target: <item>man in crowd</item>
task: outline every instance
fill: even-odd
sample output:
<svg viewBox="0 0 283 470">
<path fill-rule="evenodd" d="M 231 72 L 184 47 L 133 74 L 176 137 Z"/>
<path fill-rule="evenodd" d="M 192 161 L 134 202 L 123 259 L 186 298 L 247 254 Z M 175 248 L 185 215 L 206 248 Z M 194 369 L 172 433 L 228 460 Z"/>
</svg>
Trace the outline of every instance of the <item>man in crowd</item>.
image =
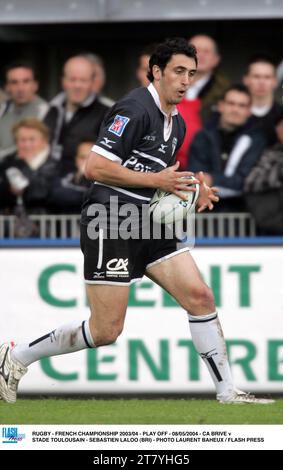
<svg viewBox="0 0 283 470">
<path fill-rule="evenodd" d="M 109 108 L 101 102 L 99 97 L 93 91 L 93 85 L 94 71 L 93 66 L 89 59 L 82 56 L 73 56 L 65 63 L 63 71 L 62 85 L 64 92 L 59 94 L 52 101 L 50 105 L 50 109 L 45 119 L 45 123 L 49 127 L 51 134 L 51 152 L 53 157 L 59 161 L 60 172 L 62 175 L 75 170 L 75 165 L 74 150 L 82 140 L 88 141 L 92 141 L 96 139 L 102 121 Z"/>
<path fill-rule="evenodd" d="M 154 50 L 155 46 L 156 45 L 149 45 L 143 49 L 138 58 L 138 65 L 136 71 L 136 77 L 141 87 L 142 86 L 146 87 L 149 85 L 149 81 L 147 77 L 149 64 L 149 60 Z"/>
<path fill-rule="evenodd" d="M 114 105 L 114 100 L 107 96 L 103 95 L 103 90 L 106 84 L 106 74 L 104 64 L 102 59 L 99 55 L 95 54 L 88 52 L 90 53 L 85 53 L 81 54 L 81 57 L 84 57 L 89 60 L 93 67 L 93 92 L 97 95 L 99 95 L 99 99 L 101 103 L 110 108 L 110 107 Z"/>
<path fill-rule="evenodd" d="M 249 120 L 249 126 L 252 128 L 257 127 L 264 133 L 267 140 L 268 146 L 274 145 L 277 140 L 275 128 L 279 120 L 283 118 L 283 106 L 275 101 L 275 91 L 277 86 L 276 69 L 274 64 L 268 56 L 256 56 L 250 60 L 243 81 L 248 88 L 252 98 L 251 116 Z"/>
<path fill-rule="evenodd" d="M 278 123 L 276 127 L 277 142 L 273 146 L 266 149 L 260 159 L 246 179 L 244 188 L 246 203 L 249 211 L 253 216 L 256 222 L 260 235 L 283 235 L 283 117 Z"/>
<path fill-rule="evenodd" d="M 15 144 L 12 131 L 13 126 L 22 119 L 32 117 L 42 120 L 48 109 L 48 104 L 42 98 L 37 95 L 38 87 L 38 82 L 36 79 L 34 68 L 29 64 L 24 62 L 16 62 L 7 66 L 5 76 L 6 80 L 6 84 L 5 88 L 8 95 L 8 100 L 3 103 L 0 110 L 1 119 L 0 120 L 0 161 L 8 155 L 15 151 Z"/>
<path fill-rule="evenodd" d="M 182 146 L 178 153 L 177 157 L 180 162 L 182 168 L 186 168 L 189 160 L 189 151 L 192 140 L 197 131 L 200 130 L 209 118 L 212 112 L 216 107 L 219 100 L 223 95 L 229 84 L 228 80 L 217 70 L 220 62 L 221 58 L 216 41 L 211 36 L 200 34 L 193 37 L 188 41 L 196 47 L 198 58 L 198 68 L 194 81 L 182 101 L 178 106 L 179 111 L 186 123 L 186 135 Z"/>
<path fill-rule="evenodd" d="M 205 171 L 205 179 L 208 185 L 217 185 L 221 198 L 218 206 L 218 210 L 230 212 L 231 211 L 240 211 L 244 209 L 242 194 L 243 190 L 244 180 L 260 157 L 262 153 L 266 143 L 261 133 L 257 130 L 247 130 L 247 122 L 251 112 L 251 97 L 247 88 L 243 84 L 233 85 L 227 90 L 219 104 L 219 118 L 198 133 L 193 140 L 190 151 L 190 158 L 189 167 L 193 172 Z"/>
</svg>

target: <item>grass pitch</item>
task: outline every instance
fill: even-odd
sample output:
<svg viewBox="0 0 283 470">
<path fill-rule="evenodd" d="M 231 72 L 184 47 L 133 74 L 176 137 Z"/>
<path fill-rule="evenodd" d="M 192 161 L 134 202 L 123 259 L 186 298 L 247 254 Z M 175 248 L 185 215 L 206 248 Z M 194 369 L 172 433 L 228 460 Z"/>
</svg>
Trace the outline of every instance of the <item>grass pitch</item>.
<svg viewBox="0 0 283 470">
<path fill-rule="evenodd" d="M 277 399 L 275 403 L 270 405 L 238 404 L 222 405 L 213 400 L 189 399 L 117 399 L 113 400 L 93 399 L 59 399 L 43 398 L 41 399 L 19 399 L 16 404 L 8 404 L 0 401 L 0 424 L 283 424 L 283 399 Z"/>
</svg>

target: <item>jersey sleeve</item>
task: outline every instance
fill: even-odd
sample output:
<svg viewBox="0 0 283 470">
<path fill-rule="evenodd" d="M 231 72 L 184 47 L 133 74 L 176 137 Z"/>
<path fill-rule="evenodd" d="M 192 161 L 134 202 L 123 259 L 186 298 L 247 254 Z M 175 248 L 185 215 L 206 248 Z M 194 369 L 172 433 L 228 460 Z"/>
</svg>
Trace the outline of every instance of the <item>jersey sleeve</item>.
<svg viewBox="0 0 283 470">
<path fill-rule="evenodd" d="M 117 103 L 110 111 L 103 121 L 96 144 L 93 146 L 92 151 L 109 159 L 121 163 L 121 164 L 128 159 L 132 150 L 135 149 L 140 141 L 146 133 L 149 118 L 145 109 L 139 103 L 134 100 L 124 100 Z"/>
</svg>

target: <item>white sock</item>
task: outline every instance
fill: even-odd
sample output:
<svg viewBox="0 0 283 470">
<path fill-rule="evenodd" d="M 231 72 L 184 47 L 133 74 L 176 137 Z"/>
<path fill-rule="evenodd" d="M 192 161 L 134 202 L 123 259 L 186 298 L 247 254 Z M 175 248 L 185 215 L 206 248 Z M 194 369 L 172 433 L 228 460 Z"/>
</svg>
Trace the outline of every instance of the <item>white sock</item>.
<svg viewBox="0 0 283 470">
<path fill-rule="evenodd" d="M 12 359 L 15 359 L 26 367 L 32 363 L 42 358 L 74 352 L 82 349 L 95 347 L 91 334 L 88 321 L 75 320 L 73 322 L 62 325 L 53 331 L 41 337 L 30 343 L 21 343 L 16 345 L 12 350 L 11 355 Z"/>
<path fill-rule="evenodd" d="M 225 342 L 220 323 L 218 319 L 217 312 L 210 313 L 212 314 L 197 316 L 188 314 L 192 339 L 196 349 L 206 364 L 215 386 L 217 394 L 217 399 L 224 399 L 232 396 L 235 389 L 228 360 Z"/>
</svg>

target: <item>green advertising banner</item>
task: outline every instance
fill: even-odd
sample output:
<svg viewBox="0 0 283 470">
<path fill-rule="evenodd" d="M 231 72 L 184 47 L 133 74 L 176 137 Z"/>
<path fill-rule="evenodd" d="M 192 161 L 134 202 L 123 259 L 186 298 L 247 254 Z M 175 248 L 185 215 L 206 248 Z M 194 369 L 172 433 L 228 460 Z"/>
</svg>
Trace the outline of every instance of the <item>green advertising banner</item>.
<svg viewBox="0 0 283 470">
<path fill-rule="evenodd" d="M 115 344 L 105 347 L 42 360 L 38 364 L 33 364 L 21 383 L 21 392 L 62 393 L 175 393 L 200 393 L 213 392 L 214 388 L 205 367 L 196 353 L 191 340 L 186 312 L 176 302 L 172 297 L 145 277 L 141 282 L 131 286 L 128 309 L 124 332 Z M 283 392 L 283 247 L 214 247 L 210 248 L 197 248 L 191 252 L 206 282 L 212 287 L 225 335 L 233 373 L 238 387 L 250 391 Z M 0 254 L 1 309 L 0 324 L 1 340 L 30 341 L 49 332 L 61 324 L 76 318 L 87 319 L 89 314 L 82 272 L 82 254 L 75 248 L 1 249 Z"/>
</svg>

